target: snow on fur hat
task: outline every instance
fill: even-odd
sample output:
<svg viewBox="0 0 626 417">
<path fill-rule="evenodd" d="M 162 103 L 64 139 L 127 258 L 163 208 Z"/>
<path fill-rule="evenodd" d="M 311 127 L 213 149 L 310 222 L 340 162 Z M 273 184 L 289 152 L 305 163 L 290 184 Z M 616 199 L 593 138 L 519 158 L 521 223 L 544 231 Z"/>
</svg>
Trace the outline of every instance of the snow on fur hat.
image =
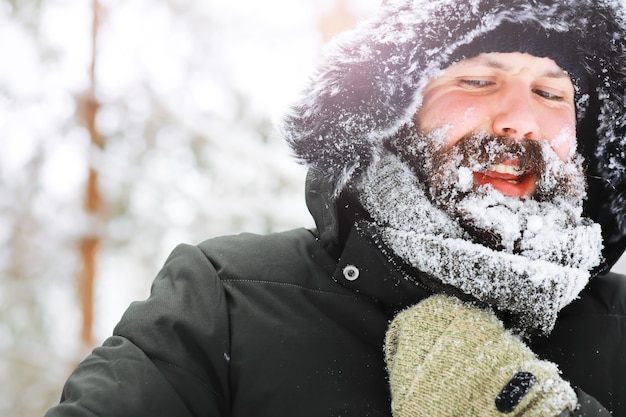
<svg viewBox="0 0 626 417">
<path fill-rule="evenodd" d="M 462 2 L 454 0 L 387 0 L 372 17 L 353 30 L 337 36 L 327 51 L 325 59 L 283 124 L 283 134 L 298 158 L 316 171 L 328 176 L 337 196 L 357 172 L 366 168 L 375 154 L 381 149 L 386 139 L 394 135 L 411 120 L 421 103 L 421 91 L 429 79 L 454 62 L 484 52 L 509 52 L 517 50 L 550 57 L 570 73 L 577 88 L 577 126 L 578 148 L 585 158 L 589 185 L 585 213 L 602 226 L 605 243 L 606 266 L 611 267 L 626 248 L 626 17 L 622 0 L 470 0 Z M 520 42 L 501 42 L 500 34 L 512 32 L 508 39 L 517 38 Z"/>
</svg>

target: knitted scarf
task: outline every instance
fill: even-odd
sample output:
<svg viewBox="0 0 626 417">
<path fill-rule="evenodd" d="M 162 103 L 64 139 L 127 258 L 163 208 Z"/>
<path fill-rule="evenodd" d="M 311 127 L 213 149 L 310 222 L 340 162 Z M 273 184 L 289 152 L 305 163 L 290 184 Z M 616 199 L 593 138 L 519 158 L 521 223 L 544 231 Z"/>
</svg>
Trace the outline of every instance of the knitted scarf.
<svg viewBox="0 0 626 417">
<path fill-rule="evenodd" d="M 512 327 L 521 333 L 538 331 L 547 335 L 552 329 L 559 311 L 577 297 L 590 278 L 589 271 L 600 263 L 602 246 L 599 226 L 581 217 L 574 226 L 559 218 L 559 210 L 553 210 L 548 218 L 532 216 L 525 220 L 525 240 L 519 251 L 495 250 L 474 241 L 454 218 L 431 203 L 425 194 L 424 189 L 409 166 L 396 155 L 388 153 L 373 162 L 359 184 L 361 202 L 370 215 L 382 242 L 407 263 L 436 281 L 453 287 L 479 301 L 511 314 L 513 318 Z M 511 216 L 516 208 L 507 206 L 522 204 L 521 200 L 500 195 L 500 204 L 482 207 L 478 211 L 500 210 L 494 215 L 499 216 L 506 212 Z M 523 204 L 539 204 L 531 199 L 526 199 Z"/>
</svg>

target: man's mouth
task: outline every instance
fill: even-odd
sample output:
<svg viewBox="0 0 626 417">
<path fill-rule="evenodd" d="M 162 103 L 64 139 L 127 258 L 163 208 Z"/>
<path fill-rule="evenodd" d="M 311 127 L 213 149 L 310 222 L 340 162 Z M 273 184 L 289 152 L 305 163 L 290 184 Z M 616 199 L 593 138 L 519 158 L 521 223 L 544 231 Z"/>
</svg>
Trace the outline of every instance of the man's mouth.
<svg viewBox="0 0 626 417">
<path fill-rule="evenodd" d="M 535 182 L 536 176 L 532 171 L 528 171 L 521 167 L 517 161 L 508 161 L 501 163 L 490 164 L 484 172 L 473 172 L 473 178 L 474 184 L 478 186 L 485 185 L 491 185 L 494 189 L 507 196 L 520 197 L 533 195 L 535 188 Z"/>
<path fill-rule="evenodd" d="M 524 170 L 520 167 L 516 165 L 504 164 L 492 164 L 488 167 L 486 172 L 490 172 L 500 176 L 503 178 L 507 177 L 511 177 L 511 179 L 520 177 L 524 174 Z"/>
</svg>

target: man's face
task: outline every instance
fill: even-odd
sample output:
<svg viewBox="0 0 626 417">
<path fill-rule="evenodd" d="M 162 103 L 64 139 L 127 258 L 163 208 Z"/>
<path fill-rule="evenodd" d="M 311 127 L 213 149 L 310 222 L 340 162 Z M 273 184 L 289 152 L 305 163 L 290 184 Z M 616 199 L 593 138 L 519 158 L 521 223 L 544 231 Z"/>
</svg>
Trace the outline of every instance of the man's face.
<svg viewBox="0 0 626 417">
<path fill-rule="evenodd" d="M 578 221 L 585 193 L 585 180 L 582 168 L 582 157 L 576 153 L 574 90 L 571 80 L 552 60 L 519 53 L 490 53 L 452 65 L 426 85 L 423 92 L 423 102 L 415 117 L 415 130 L 401 133 L 389 144 L 413 169 L 422 184 L 430 201 L 457 220 L 471 236 L 485 245 L 510 251 L 523 246 L 527 228 L 541 218 L 546 225 L 565 227 Z"/>
<path fill-rule="evenodd" d="M 427 134 L 438 131 L 445 148 L 451 148 L 462 139 L 471 141 L 472 135 L 501 137 L 512 143 L 546 142 L 562 162 L 568 160 L 575 147 L 576 138 L 575 123 L 574 88 L 570 78 L 553 60 L 520 53 L 488 53 L 451 65 L 439 76 L 431 80 L 423 90 L 423 102 L 416 115 L 417 125 L 421 134 Z M 533 164 L 515 156 L 508 159 L 497 159 L 472 172 L 473 186 L 490 185 L 505 196 L 526 197 L 535 195 L 539 173 L 533 168 Z"/>
</svg>

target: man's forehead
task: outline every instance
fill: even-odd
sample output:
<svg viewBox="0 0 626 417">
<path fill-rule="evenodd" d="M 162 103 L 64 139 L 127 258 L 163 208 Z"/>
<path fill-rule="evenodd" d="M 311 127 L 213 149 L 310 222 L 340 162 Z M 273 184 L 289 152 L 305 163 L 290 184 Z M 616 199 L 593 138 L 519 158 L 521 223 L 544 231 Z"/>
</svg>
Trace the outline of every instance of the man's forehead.
<svg viewBox="0 0 626 417">
<path fill-rule="evenodd" d="M 537 70 L 542 77 L 555 78 L 570 78 L 569 74 L 563 69 L 557 65 L 555 61 L 548 57 L 539 57 L 526 53 L 512 52 L 514 53 L 483 53 L 471 58 L 464 59 L 453 64 L 447 68 L 480 67 L 484 67 L 496 69 L 504 71 L 514 71 L 521 66 L 531 66 Z"/>
</svg>

